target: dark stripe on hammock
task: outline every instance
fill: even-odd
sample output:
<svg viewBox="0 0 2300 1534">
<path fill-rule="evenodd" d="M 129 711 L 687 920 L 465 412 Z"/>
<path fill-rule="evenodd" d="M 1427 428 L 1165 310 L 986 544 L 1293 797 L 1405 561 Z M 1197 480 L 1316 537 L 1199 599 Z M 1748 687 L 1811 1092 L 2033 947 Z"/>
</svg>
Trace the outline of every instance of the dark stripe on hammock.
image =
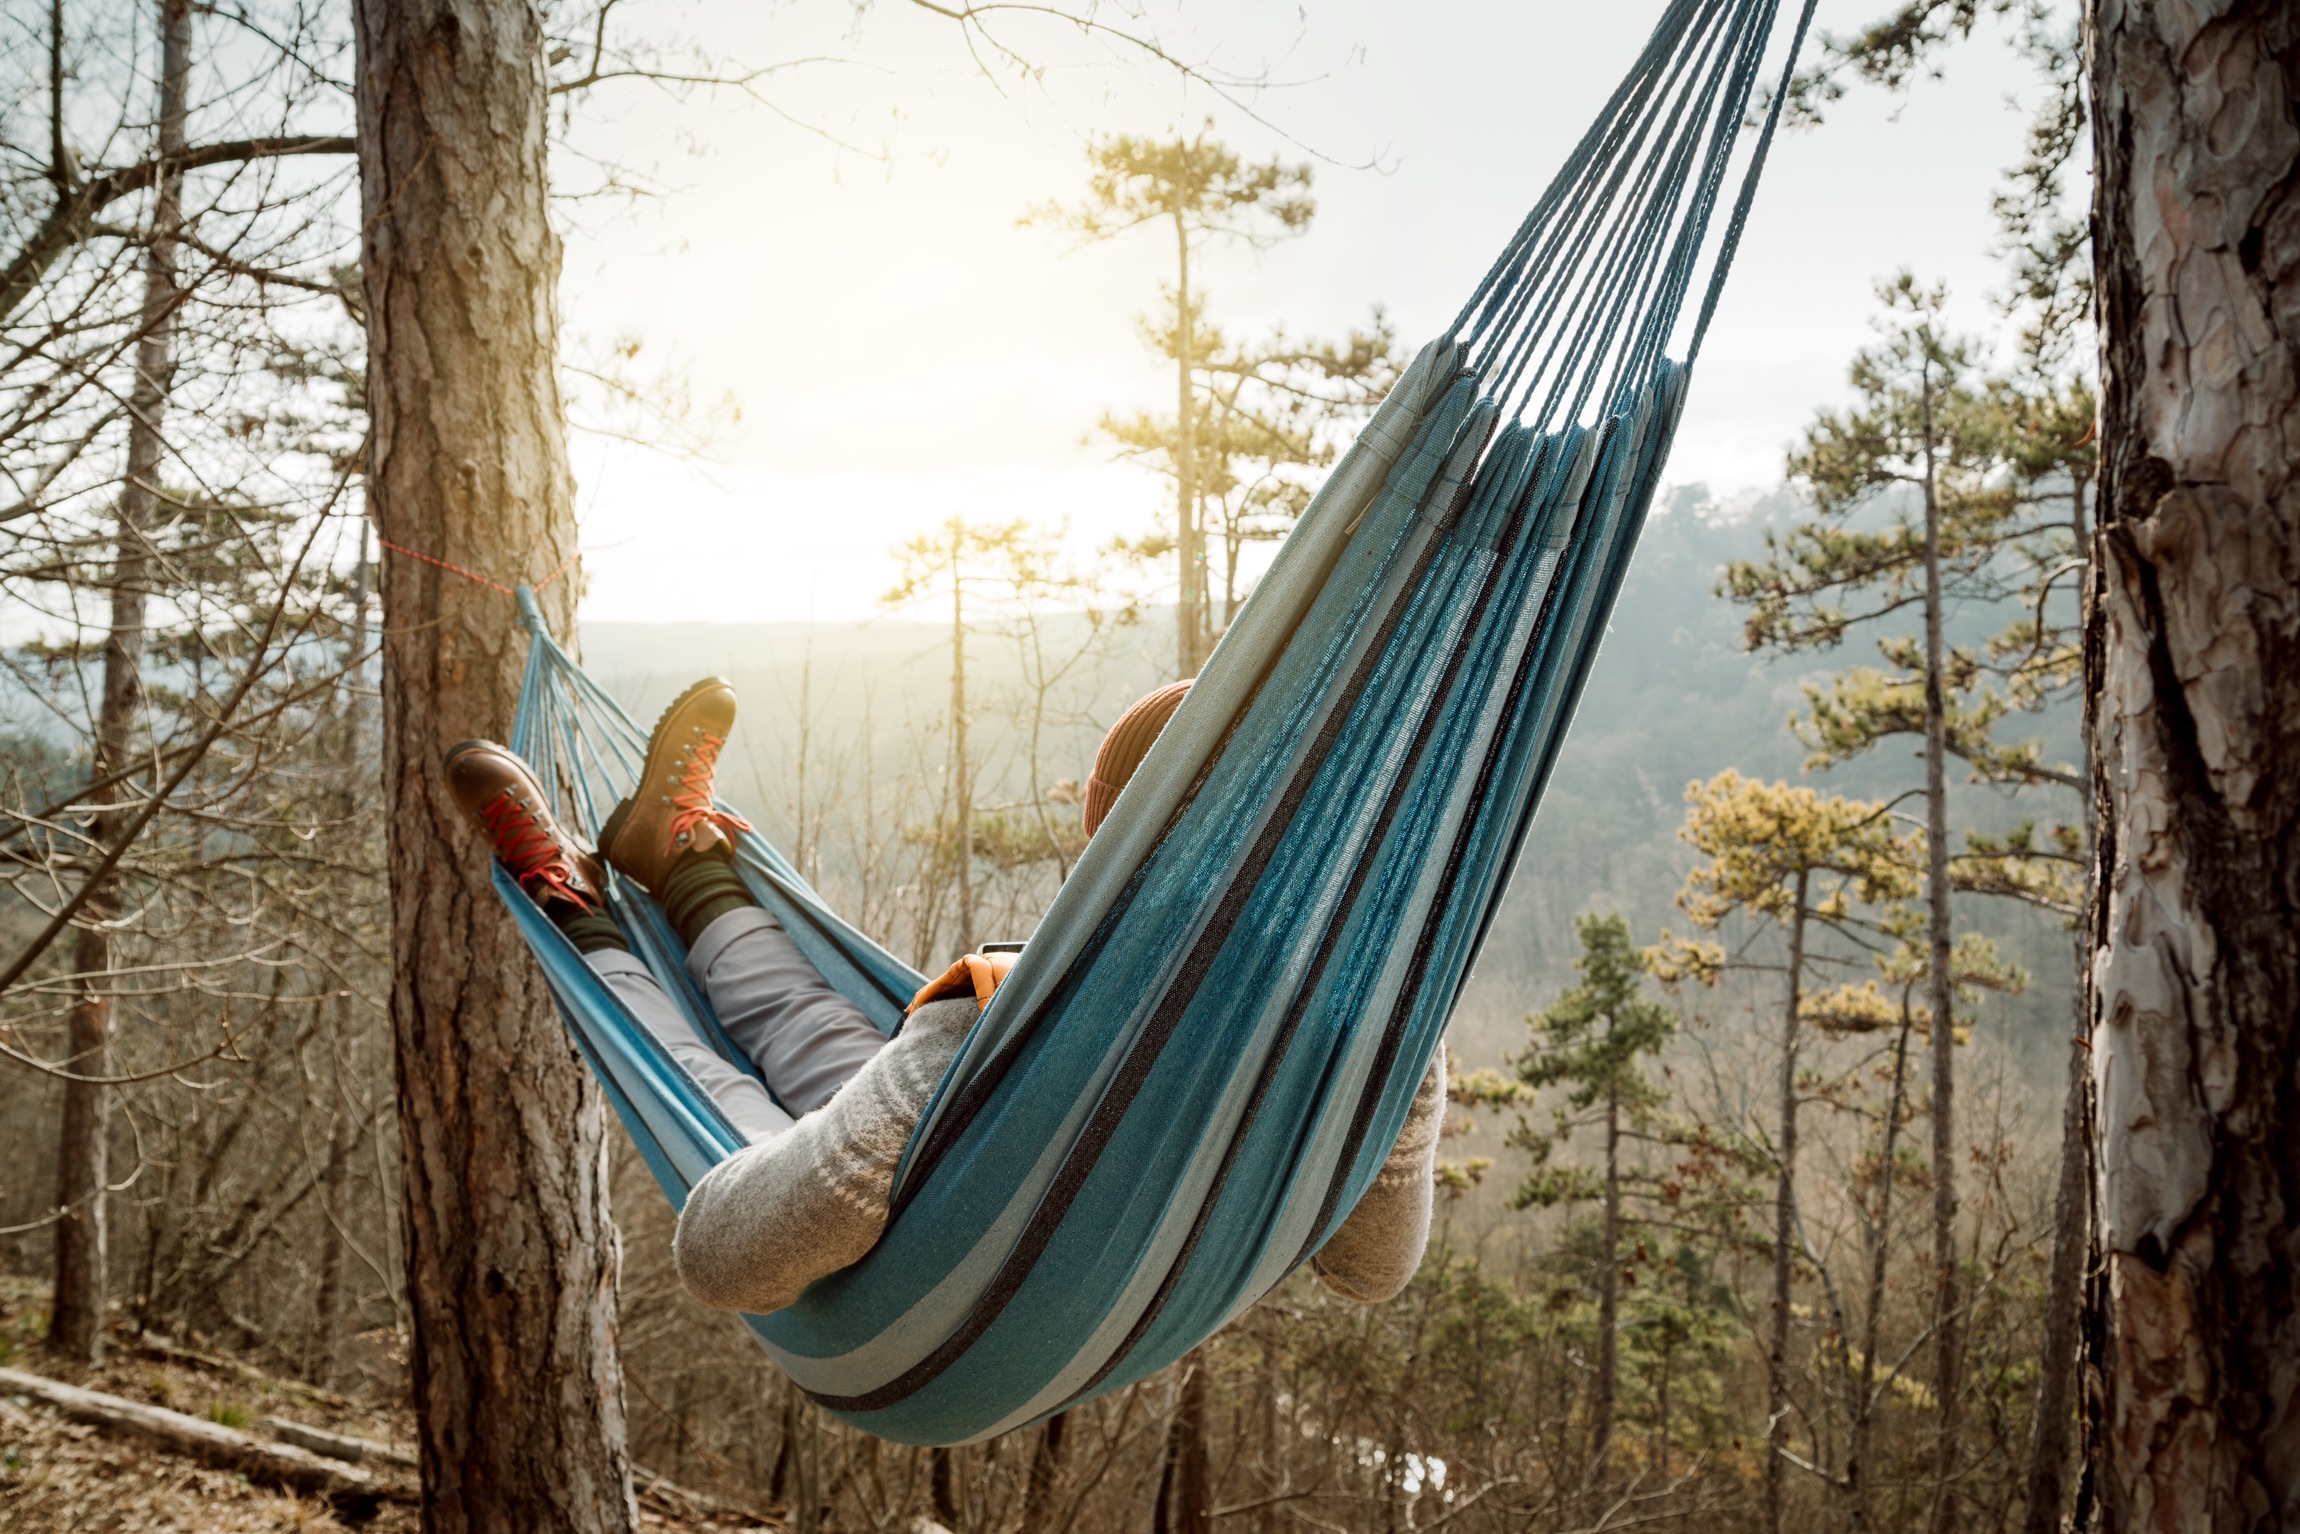
<svg viewBox="0 0 2300 1534">
<path fill-rule="evenodd" d="M 1152 864 L 1227 753 L 1229 744 L 1254 706 L 1286 648 L 1279 645 L 1272 654 L 1189 787 L 1172 812 L 1154 844 L 1038 1011 L 1002 1046 L 1000 1054 L 978 1071 L 943 1113 L 894 1196 L 890 1219 L 908 1206 L 933 1169 L 974 1120 L 1048 1016 L 1058 1014 L 1075 995 L 1122 918 L 1129 911 Z M 1434 402 L 1399 462 L 1406 462 L 1425 449 L 1436 415 L 1456 382 L 1469 374 L 1457 369 L 1433 395 Z M 1452 453 L 1451 446 L 1440 461 L 1440 472 Z"/>
<path fill-rule="evenodd" d="M 1335 1215 L 1379 1104 L 1380 1096 L 1400 1050 L 1445 912 L 1441 904 L 1428 914 L 1371 1072 L 1354 1111 L 1348 1135 L 1309 1237 L 1295 1260 L 1296 1267 L 1315 1253 Z M 1548 647 L 1538 642 L 1529 647 L 1513 679 L 1506 719 L 1513 716 Z M 1466 817 L 1448 853 L 1444 882 L 1449 887 L 1458 877 L 1476 829 L 1476 817 Z M 1507 727 L 1495 731 L 1476 780 L 1482 794 L 1490 783 L 1511 732 Z M 1571 582 L 1561 578 L 1553 582 L 1532 632 L 1541 635 Z M 1620 427 L 1620 416 L 1605 422 L 1606 440 L 1598 447 L 1601 466 Z M 1609 492 L 1615 480 L 1594 474 L 1582 493 L 1585 501 L 1591 489 L 1603 485 Z"/>
<path fill-rule="evenodd" d="M 807 1391 L 814 1402 L 836 1412 L 869 1412 L 895 1405 L 926 1386 L 965 1354 L 1002 1313 L 1027 1280 L 1172 1037 L 1308 792 L 1312 781 L 1339 738 L 1341 726 L 1368 685 L 1425 569 L 1443 540 L 1433 537 L 1419 556 L 1414 577 L 1402 584 L 1348 683 L 1217 907 L 1099 1102 L 1009 1256 L 963 1325 L 919 1362 L 882 1386 L 848 1397 Z M 1453 454 L 1450 446 L 1437 473 Z"/>
<path fill-rule="evenodd" d="M 1300 1023 L 1330 963 L 1341 950 L 1341 938 L 1371 873 L 1372 857 L 1359 858 L 1260 1072 L 1242 1120 L 1229 1141 L 1212 1183 L 1197 1212 L 1186 1240 L 1142 1315 L 1094 1375 L 1058 1411 L 1085 1399 L 1125 1362 L 1163 1312 L 1195 1252 Z M 1457 644 L 1448 658 L 1436 701 L 1426 710 L 1404 761 L 1393 779 L 1367 846 L 1376 851 L 1386 838 L 1416 768 L 1423 758 L 1469 650 Z M 1506 556 L 1496 558 L 1484 577 L 1472 611 L 1480 611 L 1488 604 L 1510 561 Z M 1394 1047 L 1375 1068 L 1380 1074 L 1395 1054 Z"/>
</svg>

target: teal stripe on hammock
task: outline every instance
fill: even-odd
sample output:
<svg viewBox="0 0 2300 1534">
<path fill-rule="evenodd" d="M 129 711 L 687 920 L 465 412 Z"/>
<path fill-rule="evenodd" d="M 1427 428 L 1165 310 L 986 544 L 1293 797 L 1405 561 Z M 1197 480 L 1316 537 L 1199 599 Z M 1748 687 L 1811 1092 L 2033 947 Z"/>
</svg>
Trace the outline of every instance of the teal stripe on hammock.
<svg viewBox="0 0 2300 1534">
<path fill-rule="evenodd" d="M 1165 1276 L 1163 1302 L 1155 1318 L 1094 1384 L 1109 1390 L 1161 1367 L 1235 1309 L 1273 1245 L 1286 1248 L 1279 1275 L 1301 1254 L 1304 1226 L 1286 1229 L 1285 1213 L 1318 1206 L 1332 1173 L 1332 1155 L 1319 1162 L 1317 1137 L 1305 1128 L 1320 1121 L 1327 1101 L 1354 1100 L 1353 1075 L 1362 1073 L 1362 1051 L 1353 1048 L 1364 1016 L 1380 1009 L 1380 983 L 1347 997 L 1335 981 L 1348 970 L 1335 957 L 1387 942 L 1377 927 L 1400 893 L 1387 874 L 1377 874 L 1350 905 L 1306 930 L 1294 953 L 1296 973 L 1288 985 L 1251 975 L 1247 993 L 1269 984 L 1275 1006 L 1295 1030 L 1286 1054 L 1262 1066 L 1263 1107 L 1231 1152 L 1236 1158 L 1180 1272 Z M 1455 652 L 1495 579 L 1508 573 L 1492 550 L 1492 534 L 1507 511 L 1527 444 L 1519 433 L 1496 449 L 1498 472 L 1449 542 L 1445 564 L 1428 575 L 1421 633 L 1400 634 L 1384 682 L 1359 701 L 1358 720 L 1386 716 L 1402 724 L 1408 709 L 1424 712 L 1434 730 L 1452 707 L 1422 693 L 1428 666 L 1410 664 L 1430 654 Z M 1315 861 L 1331 853 L 1297 838 L 1287 852 L 1306 855 L 1314 867 L 1276 865 L 1264 879 L 1265 888 L 1276 896 L 1313 875 Z M 1369 755 L 1345 767 L 1360 777 L 1428 778 L 1428 741 L 1418 768 Z M 1339 783 L 1328 782 L 1313 791 L 1313 802 L 1348 795 Z M 1379 834 L 1386 846 L 1412 833 L 1395 823 Z M 1354 868 L 1372 868 L 1377 860 L 1358 852 L 1348 859 Z"/>
<path fill-rule="evenodd" d="M 1090 1001 L 1060 1000 L 1062 1025 L 1022 1050 L 996 1115 L 983 1120 L 934 1171 L 935 1183 L 965 1212 L 955 1215 L 939 1200 L 931 1224 L 899 1216 L 880 1245 L 863 1263 L 831 1278 L 763 1327 L 801 1384 L 848 1396 L 883 1383 L 887 1375 L 862 1378 L 807 1362 L 834 1359 L 884 1330 L 918 1303 L 953 1251 L 970 1251 L 1017 1194 L 1031 1195 L 1050 1173 L 1043 1163 L 1019 1165 L 1002 1144 L 1046 1145 L 1082 1097 L 1099 1097 L 1116 1067 L 1113 1043 L 1138 1035 L 1185 946 L 1207 915 L 1206 893 L 1225 884 L 1239 851 L 1240 827 L 1261 818 L 1251 806 L 1278 790 L 1293 754 L 1248 748 L 1227 752 L 1192 809 L 1140 875 L 1129 905 L 1135 925 L 1124 948 L 1101 950 L 1057 997 L 1113 998 L 1119 1021 L 1103 1022 Z M 1422 492 L 1437 476 L 1474 391 L 1458 387 L 1432 419 L 1439 445 L 1422 448 L 1398 473 L 1400 487 L 1364 516 L 1359 539 L 1303 629 L 1335 636 L 1327 646 L 1300 644 L 1288 652 L 1240 735 L 1248 741 L 1305 741 L 1316 732 L 1333 674 L 1359 647 L 1358 630 L 1382 593 L 1378 574 L 1419 525 L 1413 516 Z M 1099 1310 L 1113 1304 L 1114 1292 L 1081 1288 L 1077 1303 Z M 939 1295 L 952 1326 L 976 1297 Z"/>
<path fill-rule="evenodd" d="M 1038 1337 L 1054 1353 L 1069 1353 L 1111 1311 L 1113 1290 L 1121 1295 L 1170 1232 L 1174 1188 L 1182 1182 L 1180 1168 L 1204 1148 L 1197 1129 L 1227 1082 L 1229 1060 L 1222 1049 L 1202 1046 L 1186 1029 L 1228 1026 L 1222 1000 L 1258 989 L 1226 982 L 1214 1005 L 1185 1012 L 1181 1031 L 1146 1073 L 1142 1099 L 1160 1105 L 1157 1113 L 1131 1114 L 1115 1123 L 1114 1138 L 1087 1175 L 1075 1202 L 1005 1311 L 975 1342 L 964 1374 L 943 1373 L 900 1404 L 899 1412 L 930 1434 L 951 1431 L 945 1410 L 983 1416 L 1018 1405 L 1030 1395 L 1029 1341 Z M 1187 889 L 1187 880 L 1207 880 L 1211 854 L 1239 838 L 1234 821 L 1223 813 L 1239 800 L 1217 777 L 1201 795 L 1202 806 L 1170 839 L 1160 858 L 1186 891 L 1185 905 L 1203 905 L 1202 892 Z M 1389 505 L 1368 515 L 1366 532 L 1388 559 L 1394 581 L 1406 580 L 1429 530 L 1411 496 L 1392 496 Z M 1256 704 L 1286 719 L 1275 738 L 1300 739 L 1310 731 L 1287 714 L 1309 712 L 1315 696 L 1309 689 L 1272 685 Z M 1263 776 L 1267 794 L 1292 776 L 1270 772 L 1267 753 L 1235 746 L 1223 758 L 1224 768 Z M 1335 625 L 1349 631 L 1345 656 L 1354 654 L 1364 636 L 1362 621 Z M 1361 610 L 1366 584 L 1337 580 L 1331 591 L 1337 601 L 1355 585 Z M 1120 995 L 1135 994 L 1122 967 L 1116 983 L 1094 989 Z M 896 1428 L 886 1413 L 858 1416 L 885 1431 Z M 1007 1100 L 1027 1103 L 1041 1094 L 1026 1086 Z M 1257 721 L 1249 720 L 1241 737 L 1258 741 Z M 1132 947 L 1112 956 L 1118 962 L 1138 959 Z M 1121 1314 L 1116 1343 L 1134 1318 Z M 1146 1275 L 1152 1287 L 1165 1276 L 1159 1267 Z M 1146 894 L 1137 901 L 1155 911 L 1160 903 Z M 1349 766 L 1346 751 L 1331 767 L 1338 772 Z M 1377 736 L 1360 731 L 1358 743 L 1369 746 Z M 1331 675 L 1329 689 L 1348 678 Z M 1079 1020 L 1066 1012 L 1065 1030 Z"/>
<path fill-rule="evenodd" d="M 1253 1203 L 1250 1179 L 1231 1192 L 1232 1211 L 1215 1215 L 1203 1244 L 1207 1272 L 1177 1284 L 1169 1315 L 1145 1336 L 1134 1357 L 1107 1382 L 1111 1389 L 1159 1369 L 1281 1277 L 1317 1240 L 1304 1239 L 1335 1175 L 1340 1135 L 1369 1080 L 1385 1079 L 1373 1056 L 1384 1047 L 1386 1021 L 1412 953 L 1395 941 L 1437 897 L 1426 847 L 1438 827 L 1464 809 L 1460 758 L 1492 724 L 1491 673 L 1507 654 L 1496 641 L 1527 626 L 1516 614 L 1532 601 L 1548 566 L 1537 535 L 1518 540 L 1498 575 L 1498 601 L 1481 592 L 1487 623 L 1465 646 L 1446 709 L 1432 719 L 1438 730 L 1401 799 L 1401 815 L 1385 837 L 1371 896 L 1354 914 L 1342 948 L 1376 947 L 1391 954 L 1383 976 L 1370 986 L 1331 972 L 1309 1011 L 1328 1017 L 1341 1011 L 1340 992 L 1354 985 L 1361 991 L 1348 1037 L 1334 1041 L 1325 1080 L 1297 1080 L 1297 1088 L 1325 1093 L 1323 1102 L 1272 1113 L 1271 1128 L 1310 1124 L 1290 1153 L 1305 1177 L 1291 1204 L 1291 1225 L 1268 1260 L 1247 1273 L 1233 1258 L 1243 1247 L 1238 1221 L 1268 1217 Z M 1366 1150 L 1342 1208 L 1363 1191 L 1403 1122 L 1421 1070 L 1388 1070 L 1373 1123 L 1361 1131 Z M 1515 466 L 1498 449 L 1493 484 L 1485 487 L 1496 509 L 1516 505 L 1524 487 Z M 1425 1062 L 1435 1045 L 1436 1027 L 1394 1042 L 1396 1059 Z M 1491 524 L 1465 526 L 1460 536 L 1480 543 L 1492 540 Z"/>
</svg>

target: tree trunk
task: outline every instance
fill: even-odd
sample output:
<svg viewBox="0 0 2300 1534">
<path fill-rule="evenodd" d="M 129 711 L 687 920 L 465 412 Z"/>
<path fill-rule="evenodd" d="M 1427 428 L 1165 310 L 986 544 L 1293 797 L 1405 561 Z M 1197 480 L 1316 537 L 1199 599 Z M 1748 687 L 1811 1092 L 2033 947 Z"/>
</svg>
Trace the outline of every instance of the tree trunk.
<svg viewBox="0 0 2300 1534">
<path fill-rule="evenodd" d="M 1670 1387 L 1674 1340 L 1663 1342 L 1658 1368 L 1656 1388 L 1656 1417 L 1653 1452 L 1660 1479 L 1665 1482 L 1670 1478 Z"/>
<path fill-rule="evenodd" d="M 1904 992 L 1893 1058 L 1893 1073 L 1881 1143 L 1878 1203 L 1868 1251 L 1869 1269 L 1863 1317 L 1862 1357 L 1854 1382 L 1845 1487 L 1851 1528 L 1859 1531 L 1868 1528 L 1876 1365 L 1889 1266 L 1892 1204 L 1901 1124 L 1905 1115 L 1908 1086 L 1908 1056 L 1914 1016 Z"/>
<path fill-rule="evenodd" d="M 1068 1412 L 1051 1417 L 1040 1430 L 1028 1471 L 1018 1534 L 1042 1534 L 1050 1520 L 1065 1447 Z"/>
<path fill-rule="evenodd" d="M 2291 1527 L 2300 1505 L 2300 1134 L 2300 609 L 2300 101 L 2300 13 L 2270 0 L 2176 6 L 2093 0 L 2091 18 L 2103 458 L 2085 651 L 2100 815 L 2099 892 L 2089 929 L 2104 1284 L 2095 1286 L 2091 1368 L 2103 1521 L 2109 1530 L 2260 1530 Z"/>
<path fill-rule="evenodd" d="M 1947 1534 L 1953 1529 L 1960 1358 L 1956 1234 L 1957 1199 L 1954 1118 L 1954 1016 L 1946 774 L 1946 682 L 1940 513 L 1936 472 L 1932 366 L 1928 356 L 1922 394 L 1925 438 L 1924 513 L 1925 736 L 1924 752 L 1927 823 L 1928 985 L 1932 1063 L 1932 1172 L 1934 1187 L 1933 1338 L 1937 1441 L 1934 1491 L 1930 1519 L 1931 1534 Z"/>
<path fill-rule="evenodd" d="M 1210 1359 L 1202 1348 L 1186 1356 L 1173 1427 L 1171 1474 L 1172 1499 L 1169 1505 L 1168 1534 L 1213 1534 L 1209 1444 L 1209 1411 Z"/>
<path fill-rule="evenodd" d="M 323 1193 L 324 1230 L 312 1336 L 305 1363 L 306 1376 L 325 1386 L 332 1381 L 337 1357 L 346 1246 L 344 1231 L 348 1217 L 349 1152 L 367 1127 L 354 1121 L 343 1091 L 344 1046 L 351 1036 L 355 1011 L 354 997 L 348 991 L 336 997 L 332 1006 L 333 1036 L 328 1042 L 327 1090 L 330 1094 L 330 1153 Z M 341 776 L 335 797 L 339 824 L 347 828 L 356 825 L 361 803 L 360 783 L 365 710 L 359 685 L 368 643 L 368 603 L 371 575 L 370 529 L 362 523 L 360 561 L 354 572 L 352 591 L 353 624 L 345 646 L 346 687 L 337 695 L 344 705 L 338 761 Z"/>
<path fill-rule="evenodd" d="M 447 747 L 470 736 L 503 737 L 512 720 L 526 645 L 504 596 L 431 565 L 401 558 L 384 569 L 383 747 L 395 965 L 392 992 L 409 1303 L 416 1323 L 411 1368 L 429 1528 L 436 1531 L 627 1530 L 634 1526 L 615 1335 L 618 1247 L 607 1203 L 601 1103 L 489 878 L 489 848 L 448 801 L 439 771 Z M 370 423 L 368 495 L 382 537 L 510 583 L 536 579 L 571 554 L 576 530 L 555 361 L 559 246 L 550 223 L 545 172 L 547 101 L 541 17 L 525 0 L 356 0 Z M 561 634 L 571 631 L 572 582 L 546 591 L 543 608 Z"/>
<path fill-rule="evenodd" d="M 160 0 L 161 51 L 158 145 L 163 164 L 156 192 L 136 353 L 124 481 L 119 498 L 103 677 L 90 771 L 97 782 L 123 769 L 133 754 L 144 702 L 142 673 L 150 567 L 147 539 L 157 513 L 165 415 L 173 378 L 172 335 L 178 306 L 174 235 L 181 223 L 181 173 L 165 162 L 186 148 L 191 31 L 191 0 Z M 68 1062 L 59 1133 L 58 1207 L 64 1212 L 56 1228 L 49 1344 L 56 1352 L 90 1363 L 101 1362 L 107 1286 L 108 1087 L 101 1080 L 111 1073 L 113 941 L 108 923 L 118 910 L 108 892 L 99 892 L 85 906 L 73 956 L 78 992 L 68 1013 Z M 100 847 L 126 834 L 125 814 L 115 811 L 96 815 L 91 833 Z M 118 786 L 96 789 L 89 802 L 100 807 L 117 801 Z"/>
<path fill-rule="evenodd" d="M 1620 1134 L 1618 1085 L 1609 1086 L 1606 1105 L 1605 1190 L 1601 1243 L 1601 1271 L 1597 1370 L 1593 1396 L 1589 1477 L 1592 1485 L 1601 1490 L 1607 1485 L 1617 1381 L 1617 1348 L 1621 1198 L 1618 1163 Z"/>
<path fill-rule="evenodd" d="M 1781 1534 L 1788 1434 L 1788 1345 L 1791 1322 L 1792 1253 L 1795 1236 L 1795 1172 L 1798 1119 L 1797 1072 L 1802 972 L 1809 875 L 1799 874 L 1789 932 L 1787 1003 L 1783 1015 L 1775 1234 L 1768 1355 L 1768 1426 L 1764 1509 L 1766 1534 Z"/>
<path fill-rule="evenodd" d="M 930 1505 L 938 1522 L 947 1530 L 962 1531 L 965 1525 L 964 1510 L 957 1482 L 956 1449 L 939 1446 L 930 1449 Z"/>
<path fill-rule="evenodd" d="M 973 809 L 968 734 L 968 714 L 965 674 L 964 581 L 962 563 L 965 534 L 955 519 L 951 527 L 951 572 L 953 608 L 951 698 L 951 786 L 956 818 L 956 861 L 960 954 L 974 953 L 977 943 L 972 863 L 974 858 L 972 813 Z"/>
<path fill-rule="evenodd" d="M 1177 610 L 1177 679 L 1195 676 L 1204 659 L 1202 644 L 1205 564 L 1197 513 L 1196 438 L 1194 375 L 1194 318 L 1191 305 L 1188 226 L 1181 213 L 1175 213 L 1178 256 L 1177 327 L 1178 410 L 1175 458 L 1177 489 L 1176 539 L 1179 580 Z"/>
<path fill-rule="evenodd" d="M 2048 1278 L 2037 1397 L 2025 1481 L 2024 1534 L 2057 1534 L 2061 1524 L 2074 1404 L 2084 1269 L 2092 1238 L 2087 1112 L 2091 1057 L 2088 1020 L 2088 935 L 2081 915 L 2074 932 L 2073 1030 L 2069 1048 L 2060 1159 L 2054 1214 L 2054 1246 Z M 2078 477 L 2072 488 L 2072 545 L 2081 558 L 2089 548 L 2085 481 Z M 2096 804 L 2088 794 L 2084 807 L 2085 847 L 2088 858 L 2097 840 Z M 2087 776 L 2093 769 L 2089 720 L 2080 727 L 2080 748 Z M 2083 911 L 2089 914 L 2097 896 L 2088 866 Z"/>
</svg>

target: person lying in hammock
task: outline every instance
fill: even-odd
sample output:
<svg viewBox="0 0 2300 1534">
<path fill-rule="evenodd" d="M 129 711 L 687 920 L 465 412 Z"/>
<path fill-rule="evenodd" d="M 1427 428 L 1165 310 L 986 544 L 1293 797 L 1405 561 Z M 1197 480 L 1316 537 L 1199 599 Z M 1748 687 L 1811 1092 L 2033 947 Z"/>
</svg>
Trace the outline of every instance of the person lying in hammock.
<svg viewBox="0 0 2300 1534">
<path fill-rule="evenodd" d="M 691 687 L 667 708 L 651 736 L 639 792 L 616 808 L 602 829 L 598 855 L 582 849 L 554 819 L 548 797 L 520 757 L 494 742 L 465 741 L 444 762 L 449 792 L 504 864 L 635 1017 L 663 1044 L 751 1143 L 716 1167 L 692 1189 L 678 1220 L 673 1253 L 683 1284 L 706 1305 L 762 1315 L 789 1305 L 814 1281 L 860 1260 L 885 1230 L 893 1174 L 918 1119 L 1012 957 L 972 955 L 920 991 L 899 1034 L 889 1040 L 817 972 L 771 913 L 757 905 L 737 874 L 730 833 L 748 825 L 716 807 L 712 779 L 737 710 L 732 684 L 714 677 Z M 1372 1303 L 1400 1292 L 1418 1267 L 1429 1232 L 1445 1075 L 1442 1050 L 1420 1085 L 1396 1148 L 1347 1220 L 1312 1262 L 1325 1284 L 1343 1297 Z M 730 1064 L 694 1030 L 631 948 L 605 906 L 602 858 L 655 897 L 688 948 L 688 968 L 729 1038 L 756 1064 L 767 1086 Z M 1091 837 L 1183 698 L 1186 681 L 1155 691 L 1126 711 L 1101 744 L 1087 788 L 1083 828 Z"/>
</svg>

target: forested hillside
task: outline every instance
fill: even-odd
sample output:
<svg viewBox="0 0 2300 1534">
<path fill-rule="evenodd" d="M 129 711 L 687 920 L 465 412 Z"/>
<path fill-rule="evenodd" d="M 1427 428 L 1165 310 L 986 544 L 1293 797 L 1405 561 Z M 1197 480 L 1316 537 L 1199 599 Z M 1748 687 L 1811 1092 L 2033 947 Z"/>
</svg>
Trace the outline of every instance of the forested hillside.
<svg viewBox="0 0 2300 1534">
<path fill-rule="evenodd" d="M 1786 722 L 1805 702 L 1800 686 L 1840 660 L 1777 661 L 1743 647 L 1741 614 L 1717 592 L 1724 565 L 1756 554 L 1765 528 L 1782 526 L 1795 510 L 1787 491 L 1742 495 L 1725 507 L 1696 485 L 1667 492 L 1643 539 L 1503 911 L 1453 1028 L 1456 1045 L 1481 1066 L 1523 1047 L 1523 1015 L 1571 982 L 1577 949 L 1572 918 L 1589 910 L 1619 911 L 1643 940 L 1686 923 L 1675 899 L 1697 857 L 1682 839 L 1686 785 L 1731 766 L 1752 777 L 1800 778 L 1805 753 Z M 821 884 L 834 900 L 858 887 L 865 780 L 875 786 L 882 840 L 928 823 L 945 767 L 950 641 L 939 627 L 892 617 L 868 624 L 722 626 L 591 624 L 582 632 L 587 665 L 643 723 L 697 675 L 726 675 L 744 700 L 725 780 L 730 797 L 793 846 L 803 790 L 810 847 L 821 846 Z M 1048 700 L 1042 777 L 1083 782 L 1104 727 L 1171 667 L 1170 621 L 1163 610 L 1098 636 L 1079 619 L 1050 616 L 1048 630 L 1091 659 Z M 1983 1034 L 2048 1089 L 2064 1042 L 2069 962 L 2066 935 L 2051 921 L 2007 905 L 1987 918 L 2013 957 L 2036 975 L 2028 993 L 1992 1002 Z M 1009 802 L 1028 797 L 1026 722 L 1034 703 L 1011 632 L 995 628 L 970 643 L 969 673 L 981 699 L 984 793 Z M 1899 760 L 1856 761 L 1813 779 L 1847 794 L 1873 796 L 1908 777 Z M 2042 741 L 2056 760 L 2074 756 L 2074 710 L 2065 702 L 2010 727 Z M 2005 794 L 1959 783 L 1958 820 L 1993 830 L 2021 813 Z M 2003 623 L 2006 609 L 1981 603 L 1957 615 L 1956 638 L 1969 644 Z M 1034 881 L 1009 896 L 1015 936 L 1027 935 Z M 924 968 L 948 961 L 947 951 L 905 953 Z M 894 927 L 881 935 L 900 946 L 911 929 Z M 1865 659 L 1866 635 L 1849 645 L 1852 660 Z"/>
</svg>

